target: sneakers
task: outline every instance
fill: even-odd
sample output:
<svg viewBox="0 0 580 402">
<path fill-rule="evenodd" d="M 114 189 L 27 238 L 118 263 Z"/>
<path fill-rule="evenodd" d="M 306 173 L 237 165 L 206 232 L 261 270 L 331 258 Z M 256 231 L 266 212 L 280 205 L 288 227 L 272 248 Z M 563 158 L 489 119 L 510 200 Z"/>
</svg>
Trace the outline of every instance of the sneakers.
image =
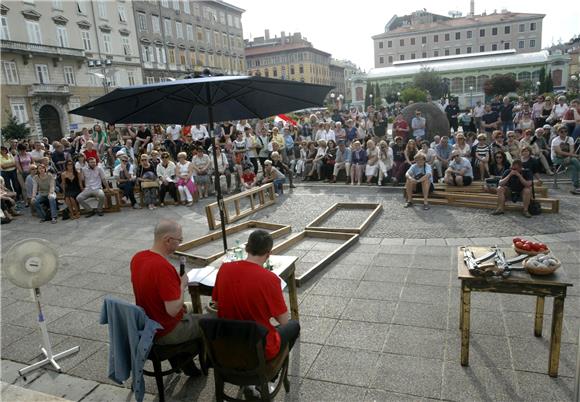
<svg viewBox="0 0 580 402">
<path fill-rule="evenodd" d="M 490 214 L 494 216 L 503 215 L 504 213 L 505 212 L 501 209 L 497 209 Z"/>
<path fill-rule="evenodd" d="M 578 187 L 571 191 L 572 194 L 576 195 L 580 195 L 580 187 Z"/>
<path fill-rule="evenodd" d="M 529 212 L 528 210 L 523 210 L 522 213 L 523 216 L 527 218 L 531 218 L 532 216 Z"/>
<path fill-rule="evenodd" d="M 406 202 L 404 206 L 404 208 L 406 208 L 413 207 L 413 203 L 411 202 Z"/>
<path fill-rule="evenodd" d="M 424 204 L 423 206 L 423 210 L 424 210 L 426 211 L 430 209 L 430 206 L 428 204 Z"/>
<path fill-rule="evenodd" d="M 57 218 L 52 218 L 51 221 L 52 224 L 56 224 L 57 222 Z"/>
</svg>

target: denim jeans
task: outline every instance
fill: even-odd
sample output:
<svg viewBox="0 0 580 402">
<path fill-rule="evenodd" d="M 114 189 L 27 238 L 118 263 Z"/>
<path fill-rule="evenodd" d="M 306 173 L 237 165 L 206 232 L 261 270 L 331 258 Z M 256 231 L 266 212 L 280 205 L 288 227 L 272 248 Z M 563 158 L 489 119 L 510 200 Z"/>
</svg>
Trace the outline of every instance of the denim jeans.
<svg viewBox="0 0 580 402">
<path fill-rule="evenodd" d="M 34 200 L 32 201 L 35 208 L 38 216 L 46 221 L 47 217 L 44 209 L 44 205 L 48 204 L 50 208 L 51 214 L 51 219 L 56 219 L 58 211 L 57 207 L 56 196 L 54 195 L 45 195 L 37 194 Z"/>
<path fill-rule="evenodd" d="M 553 160 L 554 164 L 559 164 L 567 167 L 570 172 L 572 182 L 575 188 L 580 188 L 580 182 L 579 178 L 580 168 L 580 161 L 576 158 L 571 157 L 565 158 L 561 158 L 557 157 Z"/>
<path fill-rule="evenodd" d="M 282 179 L 276 179 L 273 181 L 274 185 L 275 192 L 278 193 L 282 193 L 283 191 L 283 184 L 284 184 L 286 179 L 284 178 Z"/>
<path fill-rule="evenodd" d="M 506 122 L 502 122 L 502 130 L 504 134 L 505 135 L 507 131 L 513 131 L 514 129 L 514 125 L 513 121 L 504 121 Z"/>
</svg>

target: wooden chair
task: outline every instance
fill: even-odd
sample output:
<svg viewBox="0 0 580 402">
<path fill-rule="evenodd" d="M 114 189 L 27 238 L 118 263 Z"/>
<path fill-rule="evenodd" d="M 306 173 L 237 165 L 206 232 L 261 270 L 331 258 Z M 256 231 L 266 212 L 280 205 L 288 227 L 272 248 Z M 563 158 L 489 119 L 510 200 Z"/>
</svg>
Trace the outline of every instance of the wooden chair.
<svg viewBox="0 0 580 402">
<path fill-rule="evenodd" d="M 254 385 L 260 390 L 262 401 L 270 401 L 274 399 L 284 384 L 285 392 L 289 392 L 288 368 L 289 354 L 289 347 L 285 346 L 274 359 L 266 361 L 264 353 L 267 332 L 266 328 L 252 321 L 229 320 L 213 318 L 203 318 L 199 322 L 207 354 L 213 366 L 217 401 L 238 401 L 249 400 L 235 398 L 225 394 L 224 387 L 226 382 L 234 385 L 243 386 Z M 276 386 L 271 393 L 268 383 L 279 375 L 279 379 Z"/>
</svg>

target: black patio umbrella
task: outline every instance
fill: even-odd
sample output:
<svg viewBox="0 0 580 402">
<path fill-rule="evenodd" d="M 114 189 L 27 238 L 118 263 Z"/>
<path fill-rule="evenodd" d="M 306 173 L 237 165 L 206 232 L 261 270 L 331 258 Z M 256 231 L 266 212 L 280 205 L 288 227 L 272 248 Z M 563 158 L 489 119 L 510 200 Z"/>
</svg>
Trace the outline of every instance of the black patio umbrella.
<svg viewBox="0 0 580 402">
<path fill-rule="evenodd" d="M 158 123 L 191 125 L 208 123 L 212 139 L 214 122 L 221 121 L 257 118 L 262 119 L 280 114 L 308 108 L 322 106 L 331 86 L 319 85 L 253 76 L 212 76 L 205 70 L 205 76 L 161 83 L 120 88 L 68 113 L 90 117 L 112 123 Z M 215 146 L 212 146 L 214 165 L 217 202 L 219 207 L 224 250 L 227 250 L 223 197 L 222 197 Z"/>
</svg>

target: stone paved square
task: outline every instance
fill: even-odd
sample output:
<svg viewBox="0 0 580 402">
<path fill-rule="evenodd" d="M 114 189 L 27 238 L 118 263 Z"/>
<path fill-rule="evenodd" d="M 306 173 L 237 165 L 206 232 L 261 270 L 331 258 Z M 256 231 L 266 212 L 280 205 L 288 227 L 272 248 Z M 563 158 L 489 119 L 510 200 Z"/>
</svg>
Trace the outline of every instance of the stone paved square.
<svg viewBox="0 0 580 402">
<path fill-rule="evenodd" d="M 495 220 L 484 210 L 434 206 L 426 216 L 420 210 L 403 210 L 399 193 L 363 187 L 355 191 L 340 186 L 330 192 L 322 186 L 298 184 L 298 188 L 280 197 L 276 204 L 248 218 L 290 225 L 296 234 L 334 202 L 381 202 L 384 210 L 357 242 L 329 266 L 298 289 L 301 336 L 290 357 L 291 393 L 281 393 L 276 400 L 317 401 L 379 401 L 474 400 L 497 401 L 536 400 L 571 401 L 578 326 L 580 322 L 580 280 L 577 242 L 579 217 L 571 212 L 577 200 L 561 192 L 561 213 L 534 217 L 532 226 L 525 218 L 515 215 Z M 44 225 L 26 216 L 1 229 L 2 256 L 16 240 L 33 237 L 50 239 L 60 251 L 60 268 L 55 278 L 42 289 L 42 299 L 53 347 L 57 352 L 79 344 L 81 352 L 62 361 L 63 375 L 44 369 L 22 382 L 15 370 L 39 358 L 39 333 L 30 291 L 13 286 L 3 275 L 1 279 L 2 382 L 81 401 L 126 400 L 132 396 L 127 382 L 123 388 L 107 378 L 108 341 L 107 327 L 97 324 L 104 297 L 108 295 L 134 302 L 128 262 L 136 251 L 150 247 L 153 226 L 160 217 L 176 218 L 183 224 L 185 240 L 209 233 L 203 210 L 205 200 L 190 208 L 169 206 L 155 211 L 128 210 L 90 219 L 59 221 L 57 225 Z M 547 375 L 547 358 L 551 318 L 552 300 L 547 297 L 542 338 L 533 337 L 534 297 L 480 293 L 472 293 L 470 367 L 460 366 L 459 297 L 456 244 L 491 245 L 518 235 L 546 240 L 563 263 L 563 269 L 575 285 L 566 299 L 559 378 L 553 379 Z M 214 397 L 213 375 L 193 380 L 176 374 L 165 380 L 169 401 L 197 400 L 210 402 Z M 307 238 L 288 251 L 301 258 L 300 269 L 307 269 L 340 243 Z M 156 400 L 156 383 L 146 377 L 147 401 Z M 420 214 L 423 224 L 419 231 L 412 226 Z M 453 226 L 448 223 L 449 216 L 465 225 Z M 326 196 L 320 203 L 321 190 Z"/>
</svg>

